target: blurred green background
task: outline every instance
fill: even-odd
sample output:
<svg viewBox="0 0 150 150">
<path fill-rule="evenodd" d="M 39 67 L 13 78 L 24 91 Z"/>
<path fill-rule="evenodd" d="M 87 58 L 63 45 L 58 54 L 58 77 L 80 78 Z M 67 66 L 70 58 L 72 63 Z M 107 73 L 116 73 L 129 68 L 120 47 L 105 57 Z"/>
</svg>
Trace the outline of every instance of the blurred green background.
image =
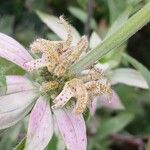
<svg viewBox="0 0 150 150">
<path fill-rule="evenodd" d="M 34 10 L 40 10 L 46 13 L 57 16 L 64 15 L 81 34 L 91 35 L 92 31 L 96 31 L 102 38 L 104 38 L 109 28 L 122 12 L 128 7 L 132 7 L 133 13 L 140 9 L 149 0 L 0 0 L 0 32 L 6 33 L 6 34 L 11 36 L 28 48 L 31 42 L 38 37 L 43 37 L 52 40 L 59 38 L 54 33 L 50 31 L 46 25 L 42 23 L 42 22 L 36 14 Z M 150 93 L 148 90 L 144 90 L 123 85 L 122 84 L 112 87 L 117 91 L 125 107 L 125 110 L 119 111 L 114 111 L 107 109 L 98 109 L 95 116 L 87 121 L 88 145 L 88 150 L 134 150 L 150 150 L 150 143 L 149 139 L 150 131 Z M 149 69 L 150 69 L 150 24 L 145 26 L 128 40 L 126 51 Z M 14 132 L 10 129 L 0 134 L 0 150 L 11 150 L 24 135 L 24 127 L 23 127 L 21 134 L 18 134 L 18 129 L 16 132 L 13 128 Z M 55 136 L 47 148 L 49 150 L 55 150 L 57 141 Z M 4 66 L 7 64 L 0 61 L 0 66 Z M 13 74 L 20 74 L 16 68 Z M 87 18 L 87 16 L 91 19 L 90 24 Z M 18 135 L 16 140 L 16 135 Z M 7 74 L 9 74 L 8 70 Z"/>
</svg>

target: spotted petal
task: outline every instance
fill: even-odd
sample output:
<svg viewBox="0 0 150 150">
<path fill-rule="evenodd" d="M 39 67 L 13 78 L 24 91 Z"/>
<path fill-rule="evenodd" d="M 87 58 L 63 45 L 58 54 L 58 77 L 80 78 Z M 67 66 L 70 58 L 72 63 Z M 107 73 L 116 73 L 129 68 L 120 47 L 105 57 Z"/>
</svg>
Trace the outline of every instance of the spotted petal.
<svg viewBox="0 0 150 150">
<path fill-rule="evenodd" d="M 67 147 L 67 149 L 72 150 L 86 150 L 87 145 L 86 130 L 85 123 L 82 115 L 76 115 L 70 112 L 69 110 L 65 109 L 56 109 L 58 110 L 54 110 L 54 112 L 56 119 L 59 130 L 62 136 Z"/>
<path fill-rule="evenodd" d="M 71 88 L 67 86 L 64 86 L 64 87 L 60 94 L 55 98 L 53 102 L 56 103 L 52 106 L 53 110 L 55 108 L 59 108 L 65 105 L 70 99 L 70 98 L 74 96 L 74 94 Z"/>
<path fill-rule="evenodd" d="M 40 97 L 37 101 L 31 113 L 29 121 L 28 131 L 27 136 L 27 140 L 25 148 L 25 150 L 43 150 L 47 145 L 52 137 L 53 133 L 53 123 L 52 114 L 50 110 L 50 108 L 49 101 L 48 101 L 42 97 Z"/>
<path fill-rule="evenodd" d="M 27 70 L 27 68 L 24 64 L 27 62 L 32 60 L 32 57 L 31 56 L 24 47 L 17 42 L 17 41 L 10 37 L 2 33 L 0 33 L 0 57 L 2 57 L 18 65 L 24 69 Z"/>
</svg>

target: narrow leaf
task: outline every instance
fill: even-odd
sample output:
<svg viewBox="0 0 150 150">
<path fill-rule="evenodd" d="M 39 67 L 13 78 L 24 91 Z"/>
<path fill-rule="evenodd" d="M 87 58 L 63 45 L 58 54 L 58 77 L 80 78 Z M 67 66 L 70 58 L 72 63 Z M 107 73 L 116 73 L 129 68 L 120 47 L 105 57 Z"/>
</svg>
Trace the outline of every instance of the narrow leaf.
<svg viewBox="0 0 150 150">
<path fill-rule="evenodd" d="M 84 68 L 86 68 L 94 63 L 103 56 L 113 49 L 118 47 L 134 34 L 136 32 L 140 29 L 150 21 L 150 3 L 147 3 L 143 8 L 136 13 L 123 24 L 117 31 L 112 34 L 106 39 L 102 42 L 94 49 L 90 51 L 82 58 L 76 63 L 71 66 L 70 71 L 72 73 L 77 73 L 81 72 Z"/>
<path fill-rule="evenodd" d="M 113 33 L 119 29 L 128 19 L 131 12 L 131 7 L 128 7 L 114 22 L 110 28 L 105 38 L 107 38 Z"/>
<path fill-rule="evenodd" d="M 82 22 L 85 23 L 87 19 L 87 13 L 85 12 L 81 9 L 76 7 L 70 6 L 68 9 L 71 14 L 77 18 Z M 91 24 L 90 22 L 91 25 L 90 25 L 92 29 L 95 29 L 97 25 L 96 26 L 96 22 L 93 17 L 91 20 Z"/>
</svg>

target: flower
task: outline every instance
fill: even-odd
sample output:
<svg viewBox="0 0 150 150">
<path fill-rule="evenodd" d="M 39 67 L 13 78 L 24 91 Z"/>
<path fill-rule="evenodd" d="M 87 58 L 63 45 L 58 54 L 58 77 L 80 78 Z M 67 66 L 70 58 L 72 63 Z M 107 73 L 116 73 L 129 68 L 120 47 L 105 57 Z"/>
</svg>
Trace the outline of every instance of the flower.
<svg viewBox="0 0 150 150">
<path fill-rule="evenodd" d="M 68 33 L 68 37 L 66 41 L 58 41 L 52 42 L 47 40 L 41 39 L 36 40 L 31 46 L 32 52 L 42 52 L 42 58 L 34 60 L 28 52 L 17 42 L 11 38 L 3 34 L 0 34 L 0 41 L 1 49 L 0 53 L 1 57 L 5 58 L 15 63 L 21 67 L 29 73 L 31 77 L 34 70 L 38 72 L 37 76 L 40 74 L 41 80 L 37 82 L 28 80 L 25 76 L 7 76 L 6 79 L 7 86 L 7 90 L 6 94 L 1 96 L 0 106 L 1 108 L 1 120 L 0 125 L 1 129 L 9 127 L 15 124 L 29 113 L 33 106 L 32 112 L 30 114 L 27 136 L 25 147 L 28 150 L 37 149 L 41 150 L 45 148 L 52 137 L 54 130 L 54 123 L 58 126 L 60 132 L 65 142 L 68 149 L 79 149 L 83 150 L 86 149 L 87 142 L 86 133 L 86 129 L 84 120 L 82 114 L 88 102 L 88 93 L 87 88 L 92 88 L 92 86 L 96 85 L 95 83 L 89 82 L 90 85 L 84 85 L 84 80 L 88 80 L 92 79 L 97 78 L 92 71 L 90 75 L 81 76 L 82 79 L 75 78 L 65 74 L 69 66 L 77 60 L 81 54 L 87 47 L 87 39 L 84 35 L 78 43 L 76 47 L 69 46 L 72 42 L 71 38 L 70 27 L 64 19 L 60 17 L 60 21 L 64 24 Z M 60 105 L 60 97 L 66 100 L 62 93 L 67 94 L 69 89 L 73 95 L 68 95 L 68 101 L 71 97 L 75 97 L 77 100 L 77 108 L 78 116 L 70 112 L 71 110 L 66 107 L 62 108 L 65 103 L 63 103 L 60 109 L 54 109 Z M 64 86 L 63 90 L 59 95 L 55 97 L 59 90 L 58 87 L 61 82 Z M 51 101 L 53 94 L 56 100 L 54 100 L 53 113 L 51 110 Z M 47 75 L 53 79 L 46 79 Z M 37 71 L 39 68 L 42 68 L 43 71 Z M 53 91 L 54 93 L 52 94 L 46 93 Z M 79 91 L 82 90 L 83 94 Z M 93 88 L 93 92 L 96 90 Z M 66 92 L 63 91 L 66 89 Z M 101 89 L 101 83 L 100 86 Z"/>
<path fill-rule="evenodd" d="M 27 77 L 14 75 L 13 76 L 9 75 L 10 76 L 6 76 L 7 90 L 6 94 L 1 95 L 0 100 L 0 129 L 4 129 L 14 125 L 21 120 L 32 110 L 29 121 L 28 130 L 25 149 L 29 150 L 30 149 L 38 149 L 42 150 L 46 147 L 53 135 L 56 124 L 58 128 L 63 137 L 68 149 L 86 149 L 87 142 L 86 135 L 86 129 L 84 120 L 82 115 L 75 115 L 70 113 L 70 110 L 65 108 L 61 109 L 54 110 L 52 114 L 50 104 L 46 97 L 42 96 L 39 90 L 41 85 L 34 81 L 30 81 Z M 18 65 L 22 68 L 28 72 L 29 69 L 26 64 L 28 62 L 33 61 L 33 59 L 29 53 L 20 44 L 10 37 L 4 34 L 0 33 L 0 56 Z"/>
<path fill-rule="evenodd" d="M 36 80 L 30 80 L 24 76 L 6 76 L 7 92 L 0 97 L 0 129 L 7 128 L 15 124 L 27 115 L 31 109 L 26 142 L 25 149 L 30 150 L 34 149 L 41 150 L 45 148 L 51 139 L 54 132 L 54 128 L 58 128 L 68 149 L 72 150 L 77 149 L 82 150 L 86 149 L 87 143 L 85 123 L 82 114 L 88 104 L 91 109 L 91 113 L 95 109 L 95 101 L 91 99 L 98 99 L 100 95 L 104 94 L 109 101 L 106 100 L 108 107 L 110 101 L 114 100 L 114 107 L 116 106 L 116 102 L 118 102 L 118 107 L 123 107 L 119 99 L 115 93 L 111 91 L 110 85 L 101 70 L 93 66 L 86 71 L 88 73 L 82 73 L 79 75 L 69 75 L 68 70 L 69 66 L 75 62 L 87 48 L 88 44 L 86 36 L 81 37 L 78 43 L 72 46 L 73 35 L 72 32 L 72 27 L 60 16 L 60 22 L 65 28 L 67 32 L 67 38 L 62 41 L 51 41 L 43 39 L 38 39 L 30 46 L 32 53 L 40 53 L 42 54 L 41 58 L 33 59 L 26 49 L 25 49 L 17 42 L 13 39 L 1 33 L 0 36 L 0 56 L 15 63 L 25 70 L 32 77 L 36 76 Z M 68 102 L 71 98 L 71 102 L 77 100 L 75 108 L 72 113 L 72 108 Z M 51 109 L 51 104 L 54 103 L 52 107 L 54 109 Z"/>
</svg>

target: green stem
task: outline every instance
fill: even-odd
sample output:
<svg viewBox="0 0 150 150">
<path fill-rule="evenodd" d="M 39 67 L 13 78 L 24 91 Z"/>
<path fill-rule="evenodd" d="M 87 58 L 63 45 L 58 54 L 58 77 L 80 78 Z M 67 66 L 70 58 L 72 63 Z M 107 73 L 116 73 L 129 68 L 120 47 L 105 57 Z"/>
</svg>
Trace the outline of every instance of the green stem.
<svg viewBox="0 0 150 150">
<path fill-rule="evenodd" d="M 107 38 L 100 44 L 94 49 L 88 52 L 85 56 L 86 57 L 81 58 L 77 63 L 73 64 L 70 68 L 70 72 L 74 74 L 74 73 L 78 73 L 84 69 L 91 65 L 103 56 L 113 49 L 118 47 L 128 39 L 136 32 L 140 29 L 150 21 L 150 2 L 149 2 L 140 10 L 125 22 L 117 31 L 112 34 Z"/>
</svg>

